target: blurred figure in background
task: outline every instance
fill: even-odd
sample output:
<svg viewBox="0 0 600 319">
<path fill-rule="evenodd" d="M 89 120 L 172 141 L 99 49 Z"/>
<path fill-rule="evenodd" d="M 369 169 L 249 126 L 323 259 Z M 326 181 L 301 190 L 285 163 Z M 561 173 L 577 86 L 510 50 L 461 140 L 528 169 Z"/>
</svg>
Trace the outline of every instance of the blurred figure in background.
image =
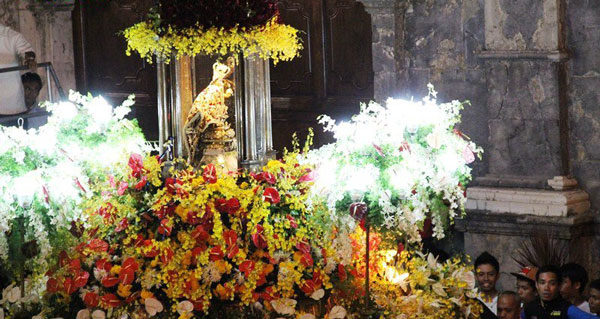
<svg viewBox="0 0 600 319">
<path fill-rule="evenodd" d="M 39 95 L 41 89 L 43 85 L 42 81 L 40 77 L 37 73 L 31 72 L 27 72 L 21 76 L 22 83 L 23 85 L 24 91 L 25 105 L 28 112 L 37 106 L 37 99 Z"/>
<path fill-rule="evenodd" d="M 35 72 L 37 68 L 36 57 L 32 46 L 21 34 L 4 25 L 0 25 L 0 69 L 24 65 L 28 66 L 31 71 Z M 14 72 L 0 73 L 0 85 L 2 89 L 0 91 L 0 115 L 11 115 L 26 112 L 27 110 L 24 99 L 24 93 L 19 71 Z"/>
</svg>

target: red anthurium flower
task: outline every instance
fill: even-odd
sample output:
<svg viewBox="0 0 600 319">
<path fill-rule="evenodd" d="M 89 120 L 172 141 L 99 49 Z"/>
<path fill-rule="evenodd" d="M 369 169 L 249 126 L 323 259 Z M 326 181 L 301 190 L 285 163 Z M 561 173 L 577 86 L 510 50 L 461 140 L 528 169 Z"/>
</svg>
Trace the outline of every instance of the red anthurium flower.
<svg viewBox="0 0 600 319">
<path fill-rule="evenodd" d="M 86 285 L 90 275 L 88 272 L 84 271 L 79 271 L 77 275 L 75 276 L 74 281 L 74 285 L 76 288 L 80 288 L 85 286 Z"/>
<path fill-rule="evenodd" d="M 262 173 L 257 173 L 259 174 L 251 172 L 250 175 L 252 178 L 259 182 L 262 182 L 264 179 L 264 175 L 263 177 Z"/>
<path fill-rule="evenodd" d="M 139 269 L 139 265 L 133 257 L 130 257 L 126 258 L 122 265 L 122 270 L 124 269 L 128 270 L 130 269 L 134 271 L 136 271 Z"/>
<path fill-rule="evenodd" d="M 46 290 L 50 293 L 55 293 L 59 291 L 59 282 L 54 278 L 49 278 L 46 284 Z"/>
<path fill-rule="evenodd" d="M 302 264 L 306 267 L 312 267 L 314 262 L 314 261 L 310 253 L 304 253 L 301 258 L 300 260 L 301 264 Z"/>
<path fill-rule="evenodd" d="M 295 229 L 298 227 L 298 223 L 297 225 L 295 218 L 292 216 L 288 214 L 286 217 L 290 222 L 290 226 Z"/>
<path fill-rule="evenodd" d="M 295 247 L 301 252 L 305 254 L 309 254 L 311 250 L 311 248 L 309 244 L 305 242 L 298 242 Z"/>
<path fill-rule="evenodd" d="M 280 201 L 280 195 L 278 191 L 275 188 L 269 187 L 265 189 L 265 191 L 263 193 L 263 199 L 268 202 L 272 204 L 278 204 Z"/>
<path fill-rule="evenodd" d="M 204 305 L 202 301 L 200 300 L 194 300 L 196 301 L 192 301 L 192 302 L 194 306 L 194 310 L 197 311 L 202 311 L 204 309 Z"/>
<path fill-rule="evenodd" d="M 341 281 L 345 281 L 347 278 L 347 274 L 345 268 L 342 264 L 339 264 L 337 268 L 338 268 L 338 276 L 340 280 Z"/>
<path fill-rule="evenodd" d="M 133 269 L 121 269 L 118 279 L 123 285 L 128 285 L 132 283 L 134 281 L 135 277 L 135 273 Z"/>
<path fill-rule="evenodd" d="M 405 141 L 403 142 L 402 142 L 399 148 L 399 151 L 402 152 L 406 151 L 410 153 L 411 153 L 411 149 L 409 143 Z"/>
<path fill-rule="evenodd" d="M 175 194 L 178 188 L 177 186 L 183 184 L 183 181 L 172 178 L 167 178 L 165 181 L 165 186 L 167 190 L 168 193 L 172 195 Z"/>
<path fill-rule="evenodd" d="M 399 244 L 398 242 L 397 253 L 400 254 L 405 248 L 405 247 L 403 243 L 401 241 Z"/>
<path fill-rule="evenodd" d="M 232 215 L 236 213 L 239 209 L 240 207 L 240 203 L 238 199 L 236 198 L 232 198 L 226 201 L 226 210 L 228 214 Z"/>
<path fill-rule="evenodd" d="M 197 262 L 196 257 L 203 253 L 207 248 L 205 247 L 207 246 L 197 246 L 199 247 L 195 247 L 192 251 L 192 260 L 191 260 L 194 265 Z"/>
<path fill-rule="evenodd" d="M 245 278 L 248 278 L 251 272 L 254 270 L 255 266 L 255 262 L 251 260 L 246 260 L 242 262 L 239 267 L 239 270 L 244 273 Z"/>
<path fill-rule="evenodd" d="M 274 300 L 279 298 L 279 294 L 273 292 L 273 288 L 270 286 L 269 286 L 265 288 L 264 292 L 260 294 L 260 295 L 263 300 L 270 301 Z"/>
<path fill-rule="evenodd" d="M 212 164 L 208 164 L 204 169 L 202 176 L 207 182 L 213 184 L 217 182 L 217 174 L 216 167 Z"/>
<path fill-rule="evenodd" d="M 69 264 L 70 260 L 66 251 L 65 252 L 64 250 L 59 253 L 59 267 L 61 267 L 61 268 Z"/>
<path fill-rule="evenodd" d="M 362 202 L 355 202 L 350 205 L 350 206 L 349 210 L 350 214 L 355 220 L 359 221 L 365 218 L 367 211 L 368 208 L 366 204 Z"/>
<path fill-rule="evenodd" d="M 140 190 L 144 188 L 144 187 L 147 183 L 147 176 L 143 175 L 141 179 L 134 187 L 136 190 Z"/>
<path fill-rule="evenodd" d="M 76 272 L 81 269 L 81 263 L 79 259 L 74 259 L 69 262 L 69 267 L 70 271 L 75 272 Z"/>
<path fill-rule="evenodd" d="M 309 169 L 306 169 L 306 174 L 300 177 L 298 181 L 299 183 L 306 182 L 314 181 L 315 179 L 315 172 Z"/>
<path fill-rule="evenodd" d="M 105 241 L 95 238 L 97 239 L 92 239 L 88 245 L 88 248 L 93 251 L 96 252 L 105 252 L 108 250 L 109 246 Z"/>
<path fill-rule="evenodd" d="M 48 203 L 49 203 L 49 193 L 45 185 L 43 185 L 42 188 L 44 194 L 45 202 Z"/>
<path fill-rule="evenodd" d="M 313 279 L 309 279 L 304 282 L 300 288 L 308 297 L 318 289 L 316 284 Z"/>
<path fill-rule="evenodd" d="M 239 252 L 239 247 L 236 245 L 235 245 L 228 248 L 228 252 L 227 256 L 229 259 L 233 259 Z"/>
<path fill-rule="evenodd" d="M 63 286 L 63 291 L 68 295 L 70 295 L 74 293 L 77 289 L 72 278 L 68 277 L 69 278 L 66 278 L 64 283 Z"/>
<path fill-rule="evenodd" d="M 276 178 L 272 173 L 268 172 L 262 172 L 263 177 L 264 181 L 272 185 L 276 183 Z"/>
<path fill-rule="evenodd" d="M 373 143 L 372 146 L 373 144 L 373 146 L 377 152 L 379 156 L 384 157 L 385 157 L 385 155 L 381 147 Z"/>
<path fill-rule="evenodd" d="M 264 230 L 263 226 L 259 224 L 256 228 L 256 232 L 251 235 L 252 240 L 254 244 L 257 248 L 262 249 L 267 248 L 267 244 L 266 239 L 263 233 L 265 231 Z"/>
<path fill-rule="evenodd" d="M 222 198 L 215 200 L 215 208 L 221 213 L 226 213 L 226 199 Z"/>
<path fill-rule="evenodd" d="M 202 220 L 198 217 L 198 213 L 193 211 L 188 211 L 187 216 L 187 223 L 191 225 L 196 225 L 200 223 L 201 221 Z"/>
<path fill-rule="evenodd" d="M 152 249 L 145 253 L 145 257 L 149 258 L 153 258 L 157 256 L 159 254 L 159 250 L 155 247 L 153 246 L 152 241 L 153 240 L 144 240 L 144 244 L 143 245 L 147 247 L 152 245 Z"/>
<path fill-rule="evenodd" d="M 170 226 L 168 226 L 169 220 L 165 219 L 162 219 L 158 228 L 158 232 L 163 235 L 168 236 L 170 236 L 172 231 L 172 227 Z"/>
<path fill-rule="evenodd" d="M 127 182 L 120 181 L 118 188 L 117 193 L 119 196 L 123 195 L 128 188 L 129 186 Z"/>
<path fill-rule="evenodd" d="M 204 229 L 203 225 L 199 225 L 192 231 L 191 236 L 194 239 L 198 242 L 203 242 L 207 240 L 210 236 L 208 232 Z"/>
<path fill-rule="evenodd" d="M 109 293 L 102 296 L 101 300 L 104 305 L 108 308 L 112 308 L 117 307 L 121 304 L 121 300 L 115 295 L 111 293 Z"/>
<path fill-rule="evenodd" d="M 174 255 L 174 253 L 172 249 L 170 248 L 168 248 L 161 254 L 160 259 L 161 257 L 161 262 L 166 265 L 167 264 L 171 261 Z"/>
<path fill-rule="evenodd" d="M 115 228 L 115 232 L 120 232 L 126 229 L 127 229 L 128 225 L 128 219 L 126 218 L 122 218 L 124 219 L 121 219 Z"/>
<path fill-rule="evenodd" d="M 223 231 L 223 237 L 227 245 L 227 246 L 231 246 L 237 243 L 237 234 L 234 230 Z"/>
<path fill-rule="evenodd" d="M 93 308 L 98 306 L 100 299 L 98 295 L 94 292 L 89 292 L 84 295 L 83 300 L 87 307 L 89 308 Z"/>
<path fill-rule="evenodd" d="M 112 206 L 113 205 L 109 203 L 105 205 L 104 205 L 98 209 L 96 213 L 101 216 L 105 219 L 107 220 L 111 220 L 113 217 L 114 207 Z"/>
<path fill-rule="evenodd" d="M 109 262 L 104 258 L 103 258 L 96 261 L 96 266 L 97 268 L 108 272 L 112 268 L 112 264 Z"/>
<path fill-rule="evenodd" d="M 142 173 L 144 168 L 143 165 L 143 160 L 141 155 L 133 153 L 130 156 L 128 164 L 132 171 L 131 176 L 135 178 L 139 178 L 140 177 Z"/>
<path fill-rule="evenodd" d="M 101 283 L 103 286 L 108 288 L 117 285 L 120 281 L 118 277 L 110 275 L 108 275 L 103 278 L 102 277 Z"/>
<path fill-rule="evenodd" d="M 212 248 L 209 255 L 209 260 L 212 261 L 222 260 L 224 256 L 224 254 L 221 248 L 221 246 L 216 246 Z"/>
<path fill-rule="evenodd" d="M 220 213 L 226 213 L 232 215 L 236 213 L 239 210 L 240 206 L 239 200 L 235 198 L 232 198 L 228 200 L 222 199 L 218 199 L 215 204 L 215 205 L 217 209 Z"/>
<path fill-rule="evenodd" d="M 83 186 L 78 179 L 79 178 L 75 178 L 74 180 L 75 184 L 79 187 L 80 190 L 81 188 L 82 192 L 86 193 L 87 191 Z"/>
</svg>

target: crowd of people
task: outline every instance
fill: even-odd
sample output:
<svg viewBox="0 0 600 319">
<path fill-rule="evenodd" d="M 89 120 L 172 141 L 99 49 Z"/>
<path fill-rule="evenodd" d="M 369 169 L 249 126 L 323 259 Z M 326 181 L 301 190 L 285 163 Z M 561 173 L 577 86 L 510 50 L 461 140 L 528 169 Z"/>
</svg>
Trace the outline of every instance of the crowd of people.
<svg viewBox="0 0 600 319">
<path fill-rule="evenodd" d="M 516 291 L 507 291 L 499 292 L 496 287 L 500 272 L 499 260 L 487 252 L 483 252 L 475 261 L 474 266 L 480 293 L 479 301 L 485 306 L 482 318 L 516 319 L 520 318 L 527 319 L 583 319 L 600 318 L 600 279 L 595 280 L 588 284 L 588 273 L 582 266 L 576 263 L 567 263 L 559 267 L 555 265 L 546 265 L 539 267 L 527 267 L 518 272 L 512 273 L 516 282 Z M 590 288 L 587 292 L 586 287 Z"/>
</svg>

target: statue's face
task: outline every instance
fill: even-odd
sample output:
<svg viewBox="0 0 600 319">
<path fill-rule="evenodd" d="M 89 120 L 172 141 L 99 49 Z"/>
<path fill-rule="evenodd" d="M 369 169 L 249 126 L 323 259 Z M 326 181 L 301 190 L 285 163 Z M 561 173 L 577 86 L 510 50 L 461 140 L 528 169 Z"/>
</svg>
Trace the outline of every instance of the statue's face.
<svg viewBox="0 0 600 319">
<path fill-rule="evenodd" d="M 229 73 L 230 69 L 227 65 L 222 64 L 218 62 L 216 62 L 214 67 L 213 68 L 213 78 L 223 78 Z"/>
</svg>

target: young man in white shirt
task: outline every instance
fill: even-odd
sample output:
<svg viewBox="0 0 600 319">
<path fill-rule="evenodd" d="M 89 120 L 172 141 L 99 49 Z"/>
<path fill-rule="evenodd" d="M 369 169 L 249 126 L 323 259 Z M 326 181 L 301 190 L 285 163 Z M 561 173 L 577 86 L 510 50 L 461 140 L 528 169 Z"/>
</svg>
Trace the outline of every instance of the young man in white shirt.
<svg viewBox="0 0 600 319">
<path fill-rule="evenodd" d="M 582 295 L 588 282 L 588 277 L 587 272 L 581 265 L 574 263 L 567 263 L 560 268 L 562 279 L 560 289 L 560 293 L 563 299 L 568 301 L 579 309 L 588 313 L 591 313 L 589 304 Z"/>
<path fill-rule="evenodd" d="M 497 310 L 498 292 L 496 288 L 496 284 L 499 278 L 499 263 L 496 258 L 487 252 L 484 252 L 475 260 L 474 267 L 479 288 L 481 292 L 478 299 L 482 301 L 488 309 L 497 315 Z"/>
<path fill-rule="evenodd" d="M 0 25 L 0 68 L 7 68 L 22 65 L 27 65 L 32 71 L 36 71 L 37 65 L 34 50 L 30 43 L 25 39 L 23 35 L 4 25 Z M 0 73 L 0 115 L 11 115 L 26 112 L 27 110 L 24 99 L 24 92 L 19 71 Z"/>
</svg>

